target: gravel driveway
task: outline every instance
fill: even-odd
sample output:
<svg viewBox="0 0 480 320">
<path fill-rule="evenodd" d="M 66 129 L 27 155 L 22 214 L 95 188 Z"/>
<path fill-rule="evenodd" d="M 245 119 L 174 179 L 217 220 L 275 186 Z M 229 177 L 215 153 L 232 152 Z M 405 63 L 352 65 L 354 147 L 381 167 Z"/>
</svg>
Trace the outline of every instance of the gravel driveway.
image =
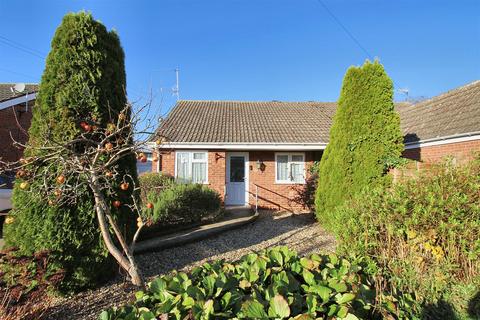
<svg viewBox="0 0 480 320">
<path fill-rule="evenodd" d="M 173 269 L 187 271 L 207 261 L 217 259 L 236 260 L 247 253 L 279 245 L 286 245 L 295 250 L 302 256 L 311 252 L 334 251 L 335 241 L 333 237 L 321 228 L 311 215 L 304 214 L 296 215 L 266 211 L 261 211 L 258 219 L 250 225 L 226 232 L 214 237 L 178 247 L 163 250 L 158 252 L 146 253 L 137 256 L 138 262 L 147 279 L 166 273 Z M 119 277 L 98 289 L 81 293 L 72 297 L 57 300 L 48 312 L 48 319 L 96 319 L 102 310 L 111 306 L 125 303 L 132 299 L 134 290 L 124 279 Z"/>
</svg>

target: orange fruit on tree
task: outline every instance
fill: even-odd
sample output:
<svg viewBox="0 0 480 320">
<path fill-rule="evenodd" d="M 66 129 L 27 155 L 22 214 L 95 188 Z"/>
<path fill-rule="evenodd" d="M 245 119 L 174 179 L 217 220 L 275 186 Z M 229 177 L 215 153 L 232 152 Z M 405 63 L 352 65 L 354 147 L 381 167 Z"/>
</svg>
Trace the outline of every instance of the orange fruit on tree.
<svg viewBox="0 0 480 320">
<path fill-rule="evenodd" d="M 65 181 L 65 177 L 62 175 L 61 175 L 57 177 L 57 183 L 59 184 L 63 184 Z"/>
<path fill-rule="evenodd" d="M 150 209 L 151 209 L 155 206 L 153 204 L 149 202 L 148 204 L 147 202 L 147 208 Z"/>
<path fill-rule="evenodd" d="M 114 200 L 116 201 L 112 201 L 114 202 L 112 203 L 115 208 L 119 208 L 121 206 L 121 202 L 118 200 Z"/>
<path fill-rule="evenodd" d="M 125 191 L 128 190 L 129 186 L 129 183 L 125 182 L 121 184 L 120 185 L 121 190 Z"/>
</svg>

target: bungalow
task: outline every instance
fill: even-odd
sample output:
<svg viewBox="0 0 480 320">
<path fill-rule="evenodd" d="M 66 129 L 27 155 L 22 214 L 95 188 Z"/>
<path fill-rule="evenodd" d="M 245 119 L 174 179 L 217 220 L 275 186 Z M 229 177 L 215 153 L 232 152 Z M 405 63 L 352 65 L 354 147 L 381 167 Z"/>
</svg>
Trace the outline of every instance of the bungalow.
<svg viewBox="0 0 480 320">
<path fill-rule="evenodd" d="M 305 210 L 301 195 L 308 186 L 309 168 L 320 159 L 329 139 L 329 131 L 336 108 L 336 103 L 326 102 L 298 102 L 196 101 L 179 101 L 159 127 L 156 136 L 164 142 L 157 146 L 151 145 L 160 160 L 152 163 L 152 170 L 173 176 L 179 180 L 206 184 L 220 193 L 226 205 L 247 205 L 294 211 Z M 449 154 L 460 162 L 473 158 L 472 151 L 480 151 L 480 80 L 416 104 L 397 104 L 397 109 L 401 116 L 401 124 L 405 137 L 405 157 L 417 160 L 420 164 L 434 162 Z"/>
</svg>

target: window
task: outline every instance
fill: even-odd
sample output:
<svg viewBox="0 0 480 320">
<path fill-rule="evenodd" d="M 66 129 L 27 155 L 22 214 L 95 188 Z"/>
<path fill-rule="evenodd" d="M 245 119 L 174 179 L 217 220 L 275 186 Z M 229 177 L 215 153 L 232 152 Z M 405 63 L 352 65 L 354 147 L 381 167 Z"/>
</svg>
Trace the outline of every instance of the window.
<svg viewBox="0 0 480 320">
<path fill-rule="evenodd" d="M 305 183 L 305 170 L 304 154 L 282 153 L 276 153 L 276 183 Z"/>
<path fill-rule="evenodd" d="M 176 153 L 176 179 L 180 182 L 207 183 L 207 152 L 186 152 L 180 151 Z"/>
</svg>

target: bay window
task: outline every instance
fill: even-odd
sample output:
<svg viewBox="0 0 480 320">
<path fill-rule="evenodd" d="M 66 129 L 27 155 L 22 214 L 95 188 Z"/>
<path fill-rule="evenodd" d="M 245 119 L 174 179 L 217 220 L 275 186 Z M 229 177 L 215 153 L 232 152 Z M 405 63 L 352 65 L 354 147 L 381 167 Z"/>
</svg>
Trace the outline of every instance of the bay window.
<svg viewBox="0 0 480 320">
<path fill-rule="evenodd" d="M 177 151 L 176 154 L 176 169 L 175 176 L 177 181 L 187 183 L 198 183 L 202 184 L 207 183 L 207 161 L 208 159 L 207 152 L 201 151 Z"/>
<path fill-rule="evenodd" d="M 300 153 L 278 153 L 275 155 L 276 165 L 276 174 L 275 183 L 305 183 L 305 163 L 304 154 Z"/>
</svg>

